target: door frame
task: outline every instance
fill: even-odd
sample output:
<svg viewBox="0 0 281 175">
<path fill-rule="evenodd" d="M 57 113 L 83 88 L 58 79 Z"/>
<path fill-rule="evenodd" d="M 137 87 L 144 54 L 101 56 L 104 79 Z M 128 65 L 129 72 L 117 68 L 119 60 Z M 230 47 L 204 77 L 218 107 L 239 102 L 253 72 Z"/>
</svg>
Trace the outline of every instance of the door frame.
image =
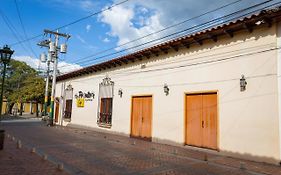
<svg viewBox="0 0 281 175">
<path fill-rule="evenodd" d="M 207 149 L 213 150 L 220 151 L 220 147 L 219 143 L 220 143 L 219 137 L 220 139 L 220 134 L 219 130 L 220 126 L 219 119 L 219 91 L 217 90 L 208 90 L 204 91 L 198 91 L 184 92 L 184 98 L 183 96 L 184 102 L 184 108 L 183 106 L 184 112 L 184 125 L 183 129 L 184 134 L 183 135 L 184 145 L 188 146 L 197 147 L 193 145 L 190 145 L 186 144 L 187 122 L 187 114 L 186 112 L 187 108 L 186 104 L 187 106 L 186 96 L 188 95 L 205 94 L 209 94 L 216 93 L 217 95 L 217 127 L 216 131 L 217 130 L 216 140 L 217 142 L 217 148 L 215 149 L 206 148 L 202 147 L 198 147 L 198 148 Z"/>
<path fill-rule="evenodd" d="M 139 139 L 148 141 L 152 141 L 153 125 L 153 95 L 151 94 L 142 94 L 138 95 L 132 95 L 131 98 L 131 102 L 130 117 L 130 137 Z M 151 97 L 152 102 L 151 105 L 151 109 L 152 107 L 151 112 L 151 138 L 147 138 L 137 137 L 132 135 L 132 125 L 133 109 L 133 98 L 135 98 L 136 97 Z"/>
</svg>

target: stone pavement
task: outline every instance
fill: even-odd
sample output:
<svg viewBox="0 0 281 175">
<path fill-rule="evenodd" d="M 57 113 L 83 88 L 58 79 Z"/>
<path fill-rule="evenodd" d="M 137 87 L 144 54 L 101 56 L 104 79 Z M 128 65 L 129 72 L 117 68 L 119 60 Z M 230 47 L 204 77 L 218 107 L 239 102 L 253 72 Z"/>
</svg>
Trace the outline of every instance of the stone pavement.
<svg viewBox="0 0 281 175">
<path fill-rule="evenodd" d="M 4 149 L 0 151 L 0 174 L 3 175 L 57 175 L 67 175 L 67 173 L 62 170 L 58 169 L 57 165 L 54 164 L 46 160 L 39 156 L 35 153 L 33 153 L 25 147 L 17 148 L 16 140 L 12 141 L 12 137 L 7 138 L 9 137 L 6 136 L 5 140 Z"/>
<path fill-rule="evenodd" d="M 35 147 L 42 154 L 47 154 L 52 162 L 59 163 L 63 163 L 65 171 L 71 174 L 154 174 L 167 174 L 172 175 L 176 174 L 205 175 L 218 175 L 227 174 L 242 175 L 247 174 L 260 175 L 268 174 L 281 175 L 281 168 L 278 166 L 226 157 L 187 148 L 188 147 L 178 147 L 154 143 L 116 135 L 98 132 L 92 130 L 55 126 L 57 127 L 46 127 L 42 122 L 36 121 L 24 122 L 2 123 L 0 127 L 4 127 L 8 133 L 21 140 L 23 144 L 29 147 Z"/>
</svg>

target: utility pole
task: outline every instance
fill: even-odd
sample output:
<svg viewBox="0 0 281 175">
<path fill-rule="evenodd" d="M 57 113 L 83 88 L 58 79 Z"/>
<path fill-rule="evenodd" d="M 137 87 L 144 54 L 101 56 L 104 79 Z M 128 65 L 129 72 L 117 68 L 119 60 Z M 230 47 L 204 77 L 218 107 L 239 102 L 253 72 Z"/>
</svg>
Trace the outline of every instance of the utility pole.
<svg viewBox="0 0 281 175">
<path fill-rule="evenodd" d="M 44 106 L 44 116 L 48 115 L 47 114 L 48 100 L 48 96 L 49 82 L 49 78 L 50 64 L 50 60 L 47 60 L 47 64 L 46 79 L 45 91 Z"/>
<path fill-rule="evenodd" d="M 55 94 L 56 78 L 57 69 L 58 59 L 58 47 L 59 35 L 57 34 L 55 34 L 55 43 L 54 60 L 53 68 L 52 85 L 51 95 L 50 112 L 50 118 L 49 125 L 53 126 L 54 110 L 54 106 Z M 58 34 L 58 29 L 57 32 Z"/>
<path fill-rule="evenodd" d="M 69 39 L 71 36 L 67 34 L 59 33 L 58 29 L 56 32 L 44 29 L 45 36 L 49 34 L 50 36 L 54 35 L 55 39 L 55 42 L 51 41 L 51 36 L 49 40 L 45 40 L 39 43 L 38 45 L 43 47 L 47 47 L 49 48 L 48 53 L 49 56 L 51 61 L 53 62 L 53 67 L 52 86 L 51 95 L 50 112 L 48 125 L 53 126 L 54 110 L 55 90 L 56 82 L 58 58 L 58 53 L 60 50 L 60 53 L 66 53 L 66 44 L 61 44 L 63 45 L 59 46 L 59 37 L 63 37 L 67 39 Z M 48 90 L 45 89 L 45 103 L 47 107 L 46 98 L 48 101 Z M 46 83 L 46 89 L 47 87 L 47 81 Z M 48 69 L 47 72 L 49 72 Z"/>
</svg>

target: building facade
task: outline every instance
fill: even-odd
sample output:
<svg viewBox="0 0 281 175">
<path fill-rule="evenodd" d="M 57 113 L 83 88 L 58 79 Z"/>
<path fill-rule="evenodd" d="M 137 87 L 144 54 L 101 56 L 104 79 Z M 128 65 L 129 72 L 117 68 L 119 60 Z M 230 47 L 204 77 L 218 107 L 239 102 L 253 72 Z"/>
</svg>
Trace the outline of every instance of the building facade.
<svg viewBox="0 0 281 175">
<path fill-rule="evenodd" d="M 281 13 L 279 9 L 264 12 L 217 27 L 142 50 L 134 53 L 57 77 L 56 90 L 55 123 L 64 125 L 73 124 L 95 128 L 101 131 L 121 134 L 164 143 L 197 147 L 214 150 L 224 154 L 260 161 L 279 164 L 281 156 L 281 110 L 280 106 L 281 100 L 281 56 L 280 52 L 281 40 L 281 24 L 278 17 Z"/>
</svg>

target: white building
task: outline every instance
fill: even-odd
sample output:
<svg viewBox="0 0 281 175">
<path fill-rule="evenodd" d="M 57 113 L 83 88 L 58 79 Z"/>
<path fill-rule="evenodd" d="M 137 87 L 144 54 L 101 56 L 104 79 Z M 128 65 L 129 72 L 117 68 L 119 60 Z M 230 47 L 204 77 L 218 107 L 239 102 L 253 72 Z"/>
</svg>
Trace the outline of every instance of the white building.
<svg viewBox="0 0 281 175">
<path fill-rule="evenodd" d="M 105 62 L 81 69 L 58 77 L 56 88 L 57 105 L 56 110 L 56 122 L 63 125 L 72 124 L 95 128 L 101 131 L 116 133 L 136 137 L 143 138 L 157 142 L 180 145 L 200 147 L 213 150 L 221 153 L 253 160 L 274 163 L 279 163 L 281 156 L 281 66 L 281 23 L 279 23 L 281 13 L 281 9 L 263 11 L 257 14 L 224 25 L 183 37 Z"/>
</svg>

